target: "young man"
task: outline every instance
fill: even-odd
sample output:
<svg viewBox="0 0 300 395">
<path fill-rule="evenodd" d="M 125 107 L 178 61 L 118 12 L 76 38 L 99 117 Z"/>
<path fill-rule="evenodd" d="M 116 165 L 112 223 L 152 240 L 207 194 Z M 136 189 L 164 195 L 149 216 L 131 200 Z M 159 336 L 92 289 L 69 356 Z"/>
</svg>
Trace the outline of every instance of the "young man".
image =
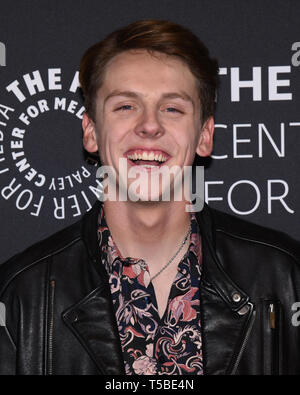
<svg viewBox="0 0 300 395">
<path fill-rule="evenodd" d="M 300 282 L 298 244 L 286 236 L 243 221 L 208 208 L 194 212 L 187 211 L 191 196 L 176 200 L 173 193 L 176 189 L 175 177 L 159 182 L 154 188 L 146 189 L 150 179 L 163 167 L 169 171 L 174 165 L 182 176 L 185 167 L 193 164 L 196 155 L 207 156 L 212 152 L 214 124 L 213 114 L 218 68 L 205 47 L 189 30 L 170 22 L 147 20 L 134 23 L 113 33 L 87 51 L 81 62 L 80 79 L 85 99 L 86 113 L 83 118 L 84 146 L 91 153 L 99 152 L 102 165 L 114 170 L 117 193 L 125 187 L 127 193 L 135 182 L 129 175 L 131 170 L 138 170 L 141 184 L 133 199 L 108 198 L 104 203 L 98 202 L 81 221 L 30 248 L 0 267 L 0 297 L 3 321 L 0 331 L 0 373 L 5 374 L 290 374 L 300 373 L 300 359 L 298 355 L 300 337 L 292 307 L 299 300 Z M 171 199 L 162 199 L 167 188 L 171 191 Z"/>
</svg>

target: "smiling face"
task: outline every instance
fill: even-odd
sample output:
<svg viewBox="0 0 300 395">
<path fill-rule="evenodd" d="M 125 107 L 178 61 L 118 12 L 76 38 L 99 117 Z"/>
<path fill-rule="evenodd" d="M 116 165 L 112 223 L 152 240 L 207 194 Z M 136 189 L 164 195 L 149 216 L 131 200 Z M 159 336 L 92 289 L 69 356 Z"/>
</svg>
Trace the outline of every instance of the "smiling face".
<svg viewBox="0 0 300 395">
<path fill-rule="evenodd" d="M 138 166 L 147 174 L 156 171 L 159 166 L 164 165 L 170 168 L 175 165 L 181 168 L 192 165 L 196 153 L 201 156 L 211 155 L 214 124 L 211 117 L 202 125 L 200 117 L 200 103 L 196 79 L 185 64 L 177 58 L 158 53 L 154 56 L 143 50 L 137 51 L 126 51 L 114 57 L 107 66 L 103 81 L 96 98 L 96 109 L 94 122 L 85 114 L 83 119 L 84 141 L 85 149 L 90 152 L 98 151 L 100 155 L 102 164 L 111 166 L 115 169 L 118 182 L 120 177 L 119 158 L 126 158 L 128 167 Z M 134 181 L 128 179 L 128 186 Z"/>
</svg>

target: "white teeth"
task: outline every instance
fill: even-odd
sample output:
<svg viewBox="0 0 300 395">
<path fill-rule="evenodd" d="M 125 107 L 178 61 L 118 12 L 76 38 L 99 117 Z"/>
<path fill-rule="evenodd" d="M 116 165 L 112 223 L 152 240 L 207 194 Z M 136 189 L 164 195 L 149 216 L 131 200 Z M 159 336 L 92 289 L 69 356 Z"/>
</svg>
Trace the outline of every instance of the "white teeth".
<svg viewBox="0 0 300 395">
<path fill-rule="evenodd" d="M 154 161 L 165 162 L 167 159 L 167 157 L 166 157 L 161 154 L 154 154 L 154 152 L 148 152 L 144 151 L 141 155 L 141 153 L 134 152 L 133 154 L 128 155 L 128 158 L 134 160 L 138 160 L 151 161 L 156 160 Z"/>
</svg>

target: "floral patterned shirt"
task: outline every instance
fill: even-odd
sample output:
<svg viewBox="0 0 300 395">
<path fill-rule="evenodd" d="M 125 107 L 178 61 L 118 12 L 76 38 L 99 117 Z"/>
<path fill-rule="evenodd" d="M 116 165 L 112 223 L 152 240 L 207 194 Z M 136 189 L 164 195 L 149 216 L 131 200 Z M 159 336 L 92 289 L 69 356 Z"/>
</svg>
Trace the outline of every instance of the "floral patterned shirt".
<svg viewBox="0 0 300 395">
<path fill-rule="evenodd" d="M 102 206 L 99 217 L 98 236 L 99 246 L 102 253 L 102 261 L 108 273 L 110 287 L 123 354 L 126 374 L 149 375 L 172 375 L 203 374 L 199 292 L 201 271 L 201 239 L 195 215 L 191 213 L 191 233 L 189 249 L 179 264 L 177 274 L 172 285 L 166 309 L 162 318 L 159 316 L 156 299 L 147 264 L 144 260 L 130 257 L 123 258 L 114 242 L 107 225 L 105 218 L 104 208 Z"/>
</svg>

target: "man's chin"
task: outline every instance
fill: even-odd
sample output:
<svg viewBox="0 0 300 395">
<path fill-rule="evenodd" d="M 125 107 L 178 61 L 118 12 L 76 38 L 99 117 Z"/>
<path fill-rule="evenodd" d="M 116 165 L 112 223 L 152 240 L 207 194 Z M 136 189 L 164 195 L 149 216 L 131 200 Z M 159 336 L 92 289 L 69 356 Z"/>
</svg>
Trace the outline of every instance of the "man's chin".
<svg viewBox="0 0 300 395">
<path fill-rule="evenodd" d="M 174 196 L 175 197 L 173 185 L 168 184 L 168 185 L 160 186 L 152 190 L 151 185 L 147 188 L 135 188 L 134 183 L 128 185 L 126 192 L 123 188 L 123 198 L 126 194 L 128 201 L 133 202 L 146 203 L 150 203 L 169 202 L 175 200 Z M 177 197 L 176 201 L 178 199 L 178 195 Z"/>
</svg>

